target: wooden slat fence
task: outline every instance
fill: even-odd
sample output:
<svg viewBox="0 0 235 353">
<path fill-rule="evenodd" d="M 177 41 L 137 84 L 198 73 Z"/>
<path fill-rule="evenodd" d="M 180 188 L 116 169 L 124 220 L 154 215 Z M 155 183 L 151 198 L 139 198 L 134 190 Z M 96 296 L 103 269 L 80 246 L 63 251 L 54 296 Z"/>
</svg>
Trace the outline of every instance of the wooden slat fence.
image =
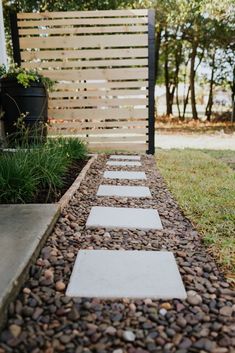
<svg viewBox="0 0 235 353">
<path fill-rule="evenodd" d="M 86 139 L 91 149 L 126 149 L 134 151 L 147 151 L 154 154 L 154 25 L 153 10 L 116 10 L 113 11 L 53 12 L 47 13 L 20 13 L 12 17 L 12 35 L 15 60 L 25 68 L 37 68 L 43 74 L 57 81 L 54 90 L 49 95 L 49 117 L 51 122 L 50 135 L 75 135 Z M 150 67 L 149 55 L 153 56 Z"/>
</svg>

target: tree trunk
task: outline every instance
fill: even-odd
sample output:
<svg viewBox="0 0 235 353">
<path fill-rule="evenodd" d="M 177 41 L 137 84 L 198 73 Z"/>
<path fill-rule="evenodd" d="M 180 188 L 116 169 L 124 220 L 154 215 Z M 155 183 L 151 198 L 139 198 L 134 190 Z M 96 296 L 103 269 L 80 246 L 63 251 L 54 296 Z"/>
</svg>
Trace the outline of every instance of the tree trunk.
<svg viewBox="0 0 235 353">
<path fill-rule="evenodd" d="M 179 48 L 179 51 L 176 52 L 175 59 L 175 69 L 174 82 L 174 86 L 173 99 L 172 99 L 174 102 L 174 93 L 176 90 L 176 101 L 178 113 L 179 118 L 181 118 L 181 114 L 179 100 L 178 90 L 179 86 L 179 74 L 180 66 L 182 58 L 182 43 Z M 173 104 L 173 102 L 171 103 Z"/>
<path fill-rule="evenodd" d="M 208 121 L 211 121 L 212 108 L 213 104 L 213 90 L 214 82 L 215 64 L 215 57 L 216 51 L 213 52 L 212 61 L 212 65 L 210 83 L 209 92 L 208 103 L 207 103 L 205 115 L 206 115 Z"/>
<path fill-rule="evenodd" d="M 166 115 L 168 115 L 168 116 L 172 114 L 172 105 L 171 100 L 172 102 L 170 88 L 169 76 L 168 59 L 168 55 L 166 55 L 165 60 L 165 78 L 166 96 Z"/>
<path fill-rule="evenodd" d="M 195 63 L 197 52 L 198 42 L 193 40 L 191 57 L 190 72 L 190 82 L 191 98 L 192 116 L 194 120 L 198 120 L 198 116 L 197 112 L 196 103 L 195 84 Z"/>
<path fill-rule="evenodd" d="M 232 93 L 232 109 L 231 122 L 235 122 L 235 67 L 234 65 L 233 74 L 233 79 L 231 87 Z"/>
<path fill-rule="evenodd" d="M 182 118 L 185 119 L 186 109 L 188 104 L 190 91 L 190 85 L 188 88 L 187 94 L 184 101 L 183 111 L 183 115 Z"/>
<path fill-rule="evenodd" d="M 165 79 L 166 97 L 166 115 L 168 116 L 172 114 L 172 102 L 170 88 L 170 82 L 169 69 L 168 46 L 168 33 L 166 29 L 165 32 L 165 45 L 166 43 L 165 56 L 164 71 Z"/>
<path fill-rule="evenodd" d="M 181 112 L 179 98 L 179 86 L 177 82 L 176 91 L 176 102 L 177 106 L 178 114 L 179 119 L 181 119 Z"/>
<path fill-rule="evenodd" d="M 158 78 L 159 62 L 160 53 L 161 39 L 162 29 L 160 26 L 159 29 L 157 31 L 156 35 L 155 52 L 155 75 L 156 79 Z"/>
</svg>

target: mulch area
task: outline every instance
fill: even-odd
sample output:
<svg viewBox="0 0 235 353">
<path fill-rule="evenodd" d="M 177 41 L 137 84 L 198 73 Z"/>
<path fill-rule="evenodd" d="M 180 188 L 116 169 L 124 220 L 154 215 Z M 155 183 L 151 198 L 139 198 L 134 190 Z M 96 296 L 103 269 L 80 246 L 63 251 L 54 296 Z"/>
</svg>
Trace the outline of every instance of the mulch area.
<svg viewBox="0 0 235 353">
<path fill-rule="evenodd" d="M 103 353 L 107 352 L 118 353 L 193 353 L 197 352 L 234 353 L 235 349 L 235 292 L 231 289 L 213 260 L 202 243 L 200 237 L 191 224 L 183 215 L 165 185 L 155 166 L 155 158 L 146 156 L 141 159 L 148 178 L 146 181 L 119 181 L 123 185 L 145 185 L 150 187 L 154 199 L 99 198 L 95 196 L 100 183 L 117 185 L 117 181 L 101 180 L 107 158 L 106 156 L 99 156 L 92 166 L 70 204 L 63 212 L 40 254 L 35 264 L 31 267 L 29 280 L 25 284 L 14 303 L 10 305 L 7 324 L 0 337 L 0 353 L 12 352 L 49 353 L 61 352 L 72 353 L 92 352 Z M 102 300 L 94 298 L 89 299 L 85 298 L 73 299 L 66 297 L 64 293 L 79 249 L 154 250 L 168 250 L 174 252 L 188 295 L 186 301 L 176 300 L 162 301 L 149 299 L 141 300 Z M 84 226 L 92 205 L 153 208 L 158 209 L 164 229 L 155 231 L 121 230 L 105 231 L 105 229 L 85 230 Z M 128 168 L 126 170 L 139 170 L 139 168 Z"/>
</svg>

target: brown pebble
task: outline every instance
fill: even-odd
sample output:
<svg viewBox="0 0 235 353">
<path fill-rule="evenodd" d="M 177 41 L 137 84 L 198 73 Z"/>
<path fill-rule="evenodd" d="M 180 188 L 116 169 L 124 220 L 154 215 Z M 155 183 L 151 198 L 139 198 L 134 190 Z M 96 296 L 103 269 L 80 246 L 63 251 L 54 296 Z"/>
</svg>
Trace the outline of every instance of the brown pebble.
<svg viewBox="0 0 235 353">
<path fill-rule="evenodd" d="M 32 291 L 28 288 L 26 286 L 23 290 L 23 293 L 28 294 L 32 293 L 30 292 Z"/>
<path fill-rule="evenodd" d="M 16 338 L 20 335 L 22 330 L 20 326 L 15 324 L 11 324 L 13 325 L 10 325 L 9 330 L 13 337 Z"/>
<path fill-rule="evenodd" d="M 65 289 L 65 285 L 63 281 L 57 281 L 55 285 L 56 290 L 59 291 L 63 291 Z"/>
</svg>

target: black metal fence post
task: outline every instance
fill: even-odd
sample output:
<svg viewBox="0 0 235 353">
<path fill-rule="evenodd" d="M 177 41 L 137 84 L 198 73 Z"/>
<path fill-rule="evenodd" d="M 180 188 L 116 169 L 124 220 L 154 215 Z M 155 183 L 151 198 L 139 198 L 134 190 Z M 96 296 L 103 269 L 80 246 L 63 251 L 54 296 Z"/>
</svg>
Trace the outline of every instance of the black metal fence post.
<svg viewBox="0 0 235 353">
<path fill-rule="evenodd" d="M 148 120 L 148 149 L 147 154 L 155 154 L 155 93 L 154 95 L 155 89 L 155 9 L 149 9 L 148 12 L 148 76 L 149 86 L 148 91 L 149 95 Z"/>
<path fill-rule="evenodd" d="M 14 62 L 18 64 L 20 67 L 21 63 L 20 47 L 19 38 L 19 34 L 17 22 L 17 14 L 14 10 L 14 12 L 10 12 L 10 19 L 11 35 L 13 50 L 13 54 Z"/>
</svg>

